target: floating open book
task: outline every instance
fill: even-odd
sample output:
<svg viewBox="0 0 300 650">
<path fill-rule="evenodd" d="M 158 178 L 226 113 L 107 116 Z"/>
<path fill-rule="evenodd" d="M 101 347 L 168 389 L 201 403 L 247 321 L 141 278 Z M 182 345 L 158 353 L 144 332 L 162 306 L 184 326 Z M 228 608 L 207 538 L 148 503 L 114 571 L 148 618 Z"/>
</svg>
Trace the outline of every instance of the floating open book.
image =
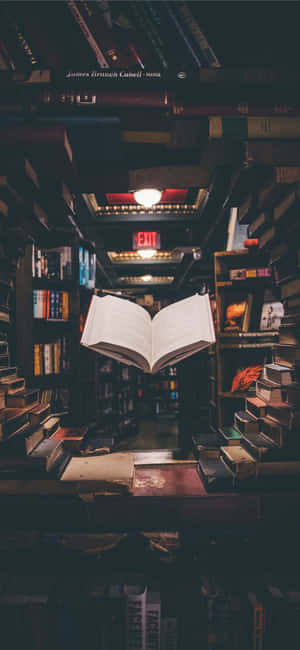
<svg viewBox="0 0 300 650">
<path fill-rule="evenodd" d="M 156 314 L 153 320 L 144 308 L 127 300 L 110 296 L 98 297 L 93 295 L 81 340 L 81 344 L 99 353 L 116 359 L 129 365 L 134 365 L 146 372 L 155 373 L 166 366 L 175 364 L 187 357 L 215 342 L 215 336 L 209 298 L 207 294 L 202 296 L 195 295 L 168 306 Z"/>
</svg>

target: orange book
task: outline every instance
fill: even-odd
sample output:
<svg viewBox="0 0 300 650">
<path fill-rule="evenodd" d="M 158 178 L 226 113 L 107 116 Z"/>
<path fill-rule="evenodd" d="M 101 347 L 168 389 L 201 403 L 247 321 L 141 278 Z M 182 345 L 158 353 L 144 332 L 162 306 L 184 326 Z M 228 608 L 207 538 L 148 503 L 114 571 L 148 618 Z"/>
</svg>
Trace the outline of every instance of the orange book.
<svg viewBox="0 0 300 650">
<path fill-rule="evenodd" d="M 62 317 L 64 320 L 68 320 L 69 316 L 69 296 L 68 292 L 64 291 L 62 293 Z"/>
</svg>

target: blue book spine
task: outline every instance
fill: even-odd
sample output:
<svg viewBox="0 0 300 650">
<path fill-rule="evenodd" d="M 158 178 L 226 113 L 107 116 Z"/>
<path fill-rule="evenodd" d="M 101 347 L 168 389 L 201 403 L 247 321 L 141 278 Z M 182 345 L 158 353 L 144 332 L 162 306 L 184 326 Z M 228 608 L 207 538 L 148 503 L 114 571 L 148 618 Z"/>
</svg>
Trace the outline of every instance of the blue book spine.
<svg viewBox="0 0 300 650">
<path fill-rule="evenodd" d="M 84 285 L 83 268 L 83 248 L 81 247 L 79 247 L 79 283 L 82 287 Z"/>
<path fill-rule="evenodd" d="M 86 249 L 84 252 L 84 275 L 85 279 L 84 284 L 86 287 L 89 287 L 89 270 L 90 258 L 89 251 Z"/>
</svg>

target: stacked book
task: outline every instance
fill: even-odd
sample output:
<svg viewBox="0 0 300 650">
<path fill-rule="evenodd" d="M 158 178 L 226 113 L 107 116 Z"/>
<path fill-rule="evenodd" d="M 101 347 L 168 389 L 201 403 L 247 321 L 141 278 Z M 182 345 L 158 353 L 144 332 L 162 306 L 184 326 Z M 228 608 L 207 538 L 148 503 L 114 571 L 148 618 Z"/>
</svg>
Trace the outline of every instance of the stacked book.
<svg viewBox="0 0 300 650">
<path fill-rule="evenodd" d="M 17 368 L 0 369 L 0 394 L 2 401 L 2 407 L 0 413 L 0 479 L 57 479 L 77 485 L 78 480 L 89 492 L 92 480 L 98 490 L 113 493 L 129 493 L 133 490 L 134 468 L 134 456 L 129 453 L 109 453 L 114 443 L 114 439 L 94 437 L 88 441 L 88 427 L 67 427 L 62 425 L 61 418 L 65 413 L 51 413 L 50 403 L 41 402 L 39 389 L 26 389 L 24 379 L 17 376 Z"/>
<path fill-rule="evenodd" d="M 275 362 L 264 366 L 262 375 L 256 382 L 256 396 L 245 399 L 245 410 L 235 412 L 233 426 L 220 428 L 217 434 L 206 436 L 207 440 L 202 436 L 194 437 L 194 445 L 197 444 L 198 459 L 198 471 L 208 490 L 218 490 L 249 487 L 254 488 L 261 485 L 270 486 L 271 482 L 268 478 L 300 477 L 300 439 L 299 435 L 300 423 L 300 387 L 295 381 L 295 370 Z"/>
</svg>

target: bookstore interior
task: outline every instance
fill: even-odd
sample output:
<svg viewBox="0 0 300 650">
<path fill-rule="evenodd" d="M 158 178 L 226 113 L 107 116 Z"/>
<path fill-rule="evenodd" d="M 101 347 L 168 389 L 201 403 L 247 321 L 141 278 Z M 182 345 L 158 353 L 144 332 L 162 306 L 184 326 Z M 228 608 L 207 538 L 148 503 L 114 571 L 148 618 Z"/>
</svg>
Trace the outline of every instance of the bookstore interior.
<svg viewBox="0 0 300 650">
<path fill-rule="evenodd" d="M 16 650 L 297 650 L 300 642 L 300 141 L 299 2 L 198 2 L 177 0 L 29 2 L 0 2 L 0 550 L 1 649 Z M 270 11 L 275 21 L 270 31 Z"/>
</svg>

